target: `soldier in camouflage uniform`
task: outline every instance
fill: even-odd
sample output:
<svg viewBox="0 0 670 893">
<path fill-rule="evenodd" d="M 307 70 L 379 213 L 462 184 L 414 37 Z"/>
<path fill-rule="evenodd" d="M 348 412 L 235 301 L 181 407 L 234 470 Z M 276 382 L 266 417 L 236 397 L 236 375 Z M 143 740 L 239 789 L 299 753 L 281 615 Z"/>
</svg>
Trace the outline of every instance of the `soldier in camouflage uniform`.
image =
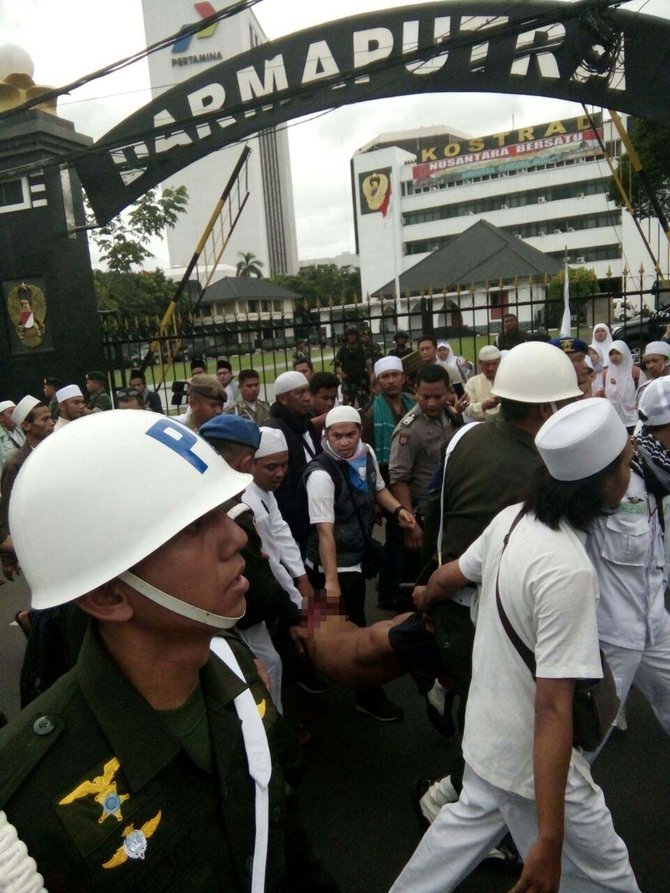
<svg viewBox="0 0 670 893">
<path fill-rule="evenodd" d="M 337 352 L 333 361 L 336 373 L 342 379 L 342 392 L 344 404 L 362 407 L 370 400 L 370 378 L 372 370 L 372 360 L 360 342 L 358 331 L 354 325 L 346 328 L 344 343 Z"/>
</svg>

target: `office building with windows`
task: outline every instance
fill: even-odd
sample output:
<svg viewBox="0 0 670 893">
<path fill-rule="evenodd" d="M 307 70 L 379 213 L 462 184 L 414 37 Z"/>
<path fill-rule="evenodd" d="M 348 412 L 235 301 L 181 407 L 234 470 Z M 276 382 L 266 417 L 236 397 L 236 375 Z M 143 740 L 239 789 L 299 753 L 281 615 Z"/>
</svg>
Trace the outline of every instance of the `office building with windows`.
<svg viewBox="0 0 670 893">
<path fill-rule="evenodd" d="M 231 269 L 238 263 L 240 252 L 252 252 L 262 263 L 264 276 L 280 273 L 294 274 L 298 269 L 297 244 L 288 140 L 286 129 L 265 129 L 247 141 L 252 150 L 248 163 L 248 172 L 241 179 L 242 195 L 233 194 L 229 211 L 235 216 L 248 185 L 249 195 L 221 261 Z M 252 10 L 243 10 L 234 16 L 221 20 L 192 36 L 178 39 L 169 47 L 153 53 L 148 58 L 152 94 L 157 95 L 218 63 L 263 43 L 268 40 Z M 186 185 L 189 195 L 188 213 L 180 217 L 175 227 L 167 232 L 171 267 L 185 267 L 191 258 L 215 206 L 241 154 L 242 145 L 234 145 L 210 154 L 174 175 L 163 186 Z M 214 7 L 211 3 L 188 0 L 143 0 L 142 5 L 147 46 L 178 32 L 182 27 L 214 13 Z M 216 4 L 217 10 L 233 4 L 226 2 Z"/>
<path fill-rule="evenodd" d="M 601 141 L 614 161 L 621 155 L 621 143 L 612 122 L 583 115 L 480 137 L 435 128 L 381 135 L 356 152 L 352 160 L 356 228 L 363 294 L 373 294 L 408 270 L 482 219 L 555 259 L 568 259 L 570 266 L 581 265 L 593 270 L 600 281 L 616 288 L 626 279 L 630 288 L 650 288 L 655 278 L 654 267 L 629 214 L 608 197 L 610 172 Z M 647 220 L 648 236 L 665 275 L 668 268 L 668 248 L 659 226 Z M 434 283 L 436 293 L 449 285 L 449 270 L 443 270 L 443 281 Z"/>
</svg>

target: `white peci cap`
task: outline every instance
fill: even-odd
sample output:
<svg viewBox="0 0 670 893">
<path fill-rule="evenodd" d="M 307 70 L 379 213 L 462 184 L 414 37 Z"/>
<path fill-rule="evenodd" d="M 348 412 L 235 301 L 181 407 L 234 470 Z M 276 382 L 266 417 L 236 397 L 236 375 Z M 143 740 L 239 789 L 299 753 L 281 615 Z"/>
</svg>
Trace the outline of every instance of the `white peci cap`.
<svg viewBox="0 0 670 893">
<path fill-rule="evenodd" d="M 77 397 L 83 397 L 81 389 L 76 384 L 71 384 L 65 386 L 56 392 L 56 400 L 60 403 L 68 399 L 71 399 Z"/>
<path fill-rule="evenodd" d="M 353 406 L 343 405 L 332 408 L 326 416 L 324 428 L 327 429 L 334 424 L 343 423 L 351 423 L 361 425 L 361 417 L 359 413 Z"/>
<path fill-rule="evenodd" d="M 393 356 L 386 356 L 377 361 L 374 366 L 374 373 L 376 377 L 378 377 L 386 372 L 395 371 L 403 372 L 402 360 L 400 358 Z"/>
<path fill-rule="evenodd" d="M 17 426 L 20 426 L 35 406 L 41 402 L 39 399 L 30 395 L 26 395 L 18 403 L 12 414 L 12 419 Z"/>
<path fill-rule="evenodd" d="M 670 343 L 663 341 L 653 341 L 646 345 L 644 353 L 645 358 L 650 355 L 660 355 L 670 359 Z"/>
<path fill-rule="evenodd" d="M 288 451 L 288 445 L 284 434 L 280 429 L 269 427 L 260 427 L 261 438 L 260 443 L 255 455 L 256 459 L 282 452 Z"/>
<path fill-rule="evenodd" d="M 487 362 L 501 359 L 501 351 L 494 345 L 485 345 L 480 349 L 478 357 L 479 361 Z"/>
<path fill-rule="evenodd" d="M 309 383 L 304 374 L 296 371 L 288 371 L 280 374 L 276 379 L 274 384 L 275 392 L 275 396 L 281 395 L 290 391 L 309 386 Z"/>
<path fill-rule="evenodd" d="M 627 430 L 610 401 L 603 398 L 589 398 L 568 405 L 560 409 L 543 424 L 535 439 L 535 444 L 551 476 L 559 481 L 575 481 L 590 477 L 605 468 L 621 454 L 628 439 Z"/>
<path fill-rule="evenodd" d="M 670 377 L 661 377 L 646 385 L 639 402 L 638 411 L 640 419 L 646 424 L 652 426 L 662 426 L 670 423 Z"/>
</svg>

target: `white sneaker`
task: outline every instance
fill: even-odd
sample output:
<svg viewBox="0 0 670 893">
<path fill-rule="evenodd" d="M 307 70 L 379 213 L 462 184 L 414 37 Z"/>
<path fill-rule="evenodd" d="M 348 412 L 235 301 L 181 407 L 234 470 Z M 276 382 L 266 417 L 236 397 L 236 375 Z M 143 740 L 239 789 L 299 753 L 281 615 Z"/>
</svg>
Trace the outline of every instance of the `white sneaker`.
<svg viewBox="0 0 670 893">
<path fill-rule="evenodd" d="M 420 799 L 419 804 L 421 812 L 428 822 L 432 823 L 437 816 L 443 806 L 449 803 L 458 801 L 459 796 L 451 782 L 449 775 L 434 782 Z"/>
</svg>

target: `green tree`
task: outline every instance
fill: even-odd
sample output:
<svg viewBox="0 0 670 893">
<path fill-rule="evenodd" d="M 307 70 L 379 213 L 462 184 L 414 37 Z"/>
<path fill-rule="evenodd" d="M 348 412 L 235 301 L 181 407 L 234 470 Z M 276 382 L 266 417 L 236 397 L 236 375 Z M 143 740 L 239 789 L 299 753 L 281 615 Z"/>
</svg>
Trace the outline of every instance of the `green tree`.
<svg viewBox="0 0 670 893">
<path fill-rule="evenodd" d="M 181 214 L 185 212 L 188 202 L 187 187 L 180 186 L 173 189 L 167 187 L 158 198 L 155 190 L 150 190 L 132 205 L 129 212 L 118 215 L 104 227 L 91 229 L 91 237 L 100 252 L 100 257 L 110 272 L 118 274 L 127 274 L 132 272 L 134 268 L 140 267 L 153 256 L 148 246 L 152 237 L 161 236 L 167 228 L 172 228 Z M 92 216 L 89 212 L 89 219 L 93 222 Z"/>
<path fill-rule="evenodd" d="M 259 259 L 251 252 L 237 252 L 241 258 L 236 267 L 236 276 L 244 278 L 256 277 L 261 278 L 264 276 L 262 270 L 263 262 Z"/>
<path fill-rule="evenodd" d="M 593 270 L 582 267 L 569 268 L 569 281 L 570 295 L 569 302 L 572 317 L 580 324 L 586 321 L 586 308 L 589 302 L 599 290 L 598 279 Z M 545 326 L 548 328 L 560 326 L 564 307 L 563 302 L 565 273 L 564 268 L 550 280 L 547 293 L 546 318 Z"/>
<path fill-rule="evenodd" d="M 340 267 L 333 264 L 303 266 L 296 275 L 288 275 L 278 274 L 273 277 L 274 282 L 301 295 L 309 308 L 315 308 L 321 306 L 328 306 L 331 300 L 335 304 L 342 304 L 351 303 L 361 295 L 360 271 L 350 266 Z"/>
<path fill-rule="evenodd" d="M 94 280 L 98 310 L 118 310 L 124 318 L 162 317 L 175 290 L 175 284 L 166 278 L 161 270 L 157 269 L 152 272 L 146 271 L 125 273 L 94 270 Z M 187 302 L 187 295 L 183 299 Z"/>
<path fill-rule="evenodd" d="M 630 135 L 632 143 L 638 154 L 648 182 L 655 193 L 666 215 L 670 216 L 670 153 L 668 149 L 670 138 L 670 129 L 659 123 L 643 119 L 633 119 Z M 623 154 L 617 165 L 617 173 L 630 199 L 637 217 L 654 217 L 655 213 L 638 174 L 634 171 L 627 154 Z M 610 178 L 608 194 L 610 199 L 620 206 L 624 204 L 613 178 Z"/>
</svg>

